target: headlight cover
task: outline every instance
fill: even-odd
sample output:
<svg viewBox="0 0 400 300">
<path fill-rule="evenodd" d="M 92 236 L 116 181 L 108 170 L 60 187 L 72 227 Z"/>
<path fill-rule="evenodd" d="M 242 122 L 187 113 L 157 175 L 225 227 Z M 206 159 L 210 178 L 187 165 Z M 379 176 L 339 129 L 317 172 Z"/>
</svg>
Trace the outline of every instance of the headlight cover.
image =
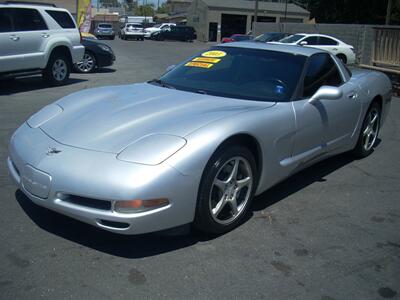
<svg viewBox="0 0 400 300">
<path fill-rule="evenodd" d="M 108 52 L 112 52 L 112 50 L 109 46 L 101 44 L 99 44 L 98 47 L 99 47 L 103 50 Z"/>
<path fill-rule="evenodd" d="M 150 165 L 157 165 L 161 163 L 170 157 L 185 146 L 186 142 L 184 138 L 177 136 L 173 135 L 161 134 L 155 134 L 146 136 L 136 141 L 128 146 L 121 152 L 117 155 L 117 159 L 128 162 Z"/>
<path fill-rule="evenodd" d="M 55 117 L 63 111 L 62 107 L 56 104 L 51 104 L 46 106 L 33 115 L 27 120 L 27 124 L 32 128 L 37 128 Z"/>
</svg>

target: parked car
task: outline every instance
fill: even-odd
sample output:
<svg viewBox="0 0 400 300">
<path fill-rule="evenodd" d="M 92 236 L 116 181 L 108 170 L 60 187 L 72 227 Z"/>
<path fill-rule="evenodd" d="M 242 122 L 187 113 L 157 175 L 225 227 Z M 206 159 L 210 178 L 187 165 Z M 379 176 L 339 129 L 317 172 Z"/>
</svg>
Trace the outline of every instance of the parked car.
<svg viewBox="0 0 400 300">
<path fill-rule="evenodd" d="M 260 42 L 265 42 L 263 43 L 269 42 L 278 41 L 288 36 L 290 34 L 278 32 L 268 32 L 263 34 L 262 34 L 253 39 L 255 40 L 253 41 Z"/>
<path fill-rule="evenodd" d="M 88 73 L 92 72 L 96 69 L 102 67 L 111 66 L 115 60 L 115 56 L 111 47 L 105 44 L 92 39 L 87 39 L 85 38 L 81 41 L 85 48 L 85 52 L 82 60 L 74 65 L 75 70 L 82 73 Z"/>
<path fill-rule="evenodd" d="M 122 28 L 120 32 L 120 38 L 124 40 L 133 39 L 144 41 L 144 29 L 142 24 L 136 23 L 126 23 Z"/>
<path fill-rule="evenodd" d="M 115 32 L 111 23 L 99 23 L 97 26 L 97 27 L 94 32 L 95 36 L 99 39 L 107 38 L 110 39 L 114 40 L 115 38 Z"/>
<path fill-rule="evenodd" d="M 81 34 L 82 39 L 87 39 L 98 40 L 96 36 L 90 33 L 84 32 L 79 33 Z"/>
<path fill-rule="evenodd" d="M 70 13 L 66 10 L 47 4 L 38 5 L 30 4 L 14 4 L 6 2 L 0 5 L 0 78 L 12 78 L 38 74 L 42 74 L 44 79 L 51 85 L 60 85 L 64 84 L 68 81 L 71 68 L 74 64 L 82 59 L 84 52 L 84 47 L 80 43 L 80 33 Z"/>
<path fill-rule="evenodd" d="M 144 33 L 145 31 L 145 38 L 150 38 L 153 33 L 160 31 L 163 29 L 164 29 L 168 28 L 172 26 L 176 26 L 176 24 L 174 23 L 160 23 L 162 24 L 157 24 L 151 27 L 145 28 Z"/>
<path fill-rule="evenodd" d="M 221 43 L 226 43 L 242 41 L 252 40 L 254 36 L 242 34 L 235 34 L 229 37 L 226 37 L 222 38 Z"/>
<path fill-rule="evenodd" d="M 192 41 L 196 39 L 197 37 L 196 33 L 193 27 L 188 26 L 184 26 L 178 25 L 180 26 L 172 26 L 168 28 L 165 28 L 160 31 L 155 32 L 151 34 L 151 38 L 155 40 L 171 40 L 188 41 Z"/>
<path fill-rule="evenodd" d="M 337 56 L 343 63 L 348 64 L 354 64 L 356 59 L 355 51 L 353 46 L 347 44 L 333 37 L 327 35 L 317 34 L 309 34 L 302 33 L 298 34 L 295 34 L 282 39 L 278 43 L 316 48 L 325 50 Z"/>
<path fill-rule="evenodd" d="M 392 84 L 385 74 L 376 71 L 356 70 L 352 75 L 336 56 L 320 49 L 265 43 L 251 43 L 237 42 L 214 47 L 188 59 L 157 79 L 144 83 L 86 89 L 63 98 L 45 107 L 22 124 L 11 137 L 7 165 L 12 178 L 24 194 L 35 203 L 100 228 L 120 234 L 138 234 L 156 231 L 190 223 L 197 229 L 212 234 L 220 234 L 231 230 L 245 220 L 253 198 L 289 176 L 319 161 L 340 153 L 350 151 L 358 157 L 366 157 L 372 153 L 390 107 Z"/>
</svg>

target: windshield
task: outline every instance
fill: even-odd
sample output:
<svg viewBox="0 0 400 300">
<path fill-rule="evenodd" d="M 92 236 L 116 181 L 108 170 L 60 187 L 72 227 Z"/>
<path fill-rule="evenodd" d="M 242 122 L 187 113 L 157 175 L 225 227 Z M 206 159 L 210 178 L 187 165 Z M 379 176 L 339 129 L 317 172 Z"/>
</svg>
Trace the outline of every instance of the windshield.
<svg viewBox="0 0 400 300">
<path fill-rule="evenodd" d="M 99 24 L 98 27 L 103 28 L 112 28 L 112 25 L 110 24 Z"/>
<path fill-rule="evenodd" d="M 170 87 L 182 90 L 219 96 L 243 99 L 263 101 L 289 101 L 295 89 L 306 60 L 306 56 L 267 50 L 230 47 L 214 47 L 207 51 L 199 54 L 186 61 L 161 77 L 158 83 Z"/>
<path fill-rule="evenodd" d="M 164 24 L 157 24 L 152 27 L 156 28 L 159 28 Z"/>
<path fill-rule="evenodd" d="M 127 24 L 126 27 L 128 28 L 132 27 L 130 28 L 143 28 L 143 26 L 139 24 Z"/>
<path fill-rule="evenodd" d="M 237 41 L 243 41 L 252 39 L 252 37 L 251 36 L 243 35 L 235 35 L 230 38 L 232 38 Z"/>
<path fill-rule="evenodd" d="M 303 35 L 295 34 L 296 35 L 292 35 L 282 39 L 282 40 L 278 41 L 281 43 L 294 43 L 306 36 Z"/>
<path fill-rule="evenodd" d="M 271 33 L 267 34 L 262 34 L 258 36 L 253 40 L 257 41 L 265 42 L 274 36 L 272 35 L 274 34 L 269 34 Z"/>
</svg>

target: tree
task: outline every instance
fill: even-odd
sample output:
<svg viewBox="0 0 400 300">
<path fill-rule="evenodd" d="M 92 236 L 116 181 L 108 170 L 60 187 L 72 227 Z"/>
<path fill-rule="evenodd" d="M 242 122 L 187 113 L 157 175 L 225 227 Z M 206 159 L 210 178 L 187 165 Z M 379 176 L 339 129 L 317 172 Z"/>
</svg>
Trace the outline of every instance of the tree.
<svg viewBox="0 0 400 300">
<path fill-rule="evenodd" d="M 169 12 L 169 10 L 168 6 L 166 2 L 162 3 L 159 7 L 158 6 L 157 13 L 161 13 L 160 14 L 162 13 L 165 14 Z"/>
<path fill-rule="evenodd" d="M 100 5 L 100 7 L 108 8 L 109 7 L 119 7 L 120 5 L 119 1 L 117 0 L 98 0 Z"/>
<path fill-rule="evenodd" d="M 141 5 L 136 8 L 135 14 L 139 16 L 154 16 L 154 4 L 150 3 L 150 4 Z"/>
</svg>

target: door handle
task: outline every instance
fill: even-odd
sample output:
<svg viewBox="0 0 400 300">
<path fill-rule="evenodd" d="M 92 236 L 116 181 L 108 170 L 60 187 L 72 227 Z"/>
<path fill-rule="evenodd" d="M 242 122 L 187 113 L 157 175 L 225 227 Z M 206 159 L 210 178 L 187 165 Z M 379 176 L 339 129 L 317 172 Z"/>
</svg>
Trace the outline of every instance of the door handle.
<svg viewBox="0 0 400 300">
<path fill-rule="evenodd" d="M 16 36 L 10 36 L 10 39 L 14 41 L 19 41 L 20 39 L 20 37 Z"/>
<path fill-rule="evenodd" d="M 352 92 L 348 94 L 348 98 L 351 99 L 356 99 L 358 95 L 357 94 L 356 92 Z"/>
<path fill-rule="evenodd" d="M 46 33 L 43 33 L 41 36 L 44 38 L 48 38 L 50 35 Z"/>
</svg>

